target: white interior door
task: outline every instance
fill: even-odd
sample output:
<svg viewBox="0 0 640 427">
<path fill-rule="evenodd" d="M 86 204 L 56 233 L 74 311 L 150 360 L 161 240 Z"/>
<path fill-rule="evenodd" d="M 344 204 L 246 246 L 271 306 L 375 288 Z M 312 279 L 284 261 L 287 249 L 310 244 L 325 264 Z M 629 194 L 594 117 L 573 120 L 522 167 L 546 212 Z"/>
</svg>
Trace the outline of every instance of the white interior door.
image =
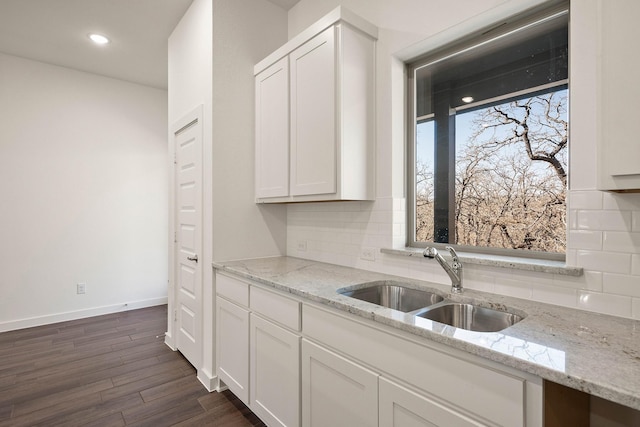
<svg viewBox="0 0 640 427">
<path fill-rule="evenodd" d="M 202 351 L 201 325 L 202 307 L 202 262 L 198 258 L 202 251 L 202 130 L 201 109 L 197 109 L 182 120 L 174 127 L 175 167 L 175 249 L 175 311 L 174 315 L 176 339 L 175 346 L 189 361 L 194 367 L 199 368 Z"/>
</svg>

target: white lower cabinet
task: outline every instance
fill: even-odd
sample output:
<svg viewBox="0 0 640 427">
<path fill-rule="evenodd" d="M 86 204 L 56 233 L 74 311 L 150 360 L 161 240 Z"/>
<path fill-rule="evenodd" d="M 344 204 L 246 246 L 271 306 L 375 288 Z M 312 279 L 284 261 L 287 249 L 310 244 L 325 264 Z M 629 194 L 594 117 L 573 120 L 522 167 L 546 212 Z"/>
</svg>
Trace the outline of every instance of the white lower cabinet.
<svg viewBox="0 0 640 427">
<path fill-rule="evenodd" d="M 217 352 L 218 364 L 217 371 L 219 377 L 238 398 L 245 404 L 249 405 L 249 311 L 221 297 L 216 297 L 217 321 Z"/>
<path fill-rule="evenodd" d="M 250 406 L 254 413 L 259 416 L 268 426 L 296 427 L 300 425 L 300 336 L 274 324 L 253 313 L 250 316 Z"/>
<path fill-rule="evenodd" d="M 271 291 L 249 282 L 218 272 L 216 276 L 216 305 L 217 333 L 216 338 L 217 374 L 220 380 L 265 423 L 271 427 L 300 427 L 300 411 L 300 301 L 285 296 L 280 293 Z"/>
<path fill-rule="evenodd" d="M 510 427 L 542 427 L 543 400 L 542 380 L 538 377 L 468 354 L 444 345 L 414 337 L 392 328 L 323 306 L 302 301 L 283 292 L 274 291 L 256 283 L 216 273 L 217 374 L 233 393 L 270 427 L 359 427 L 412 427 L 416 426 L 459 427 L 497 426 Z"/>
<path fill-rule="evenodd" d="M 408 389 L 380 376 L 379 383 L 379 427 L 431 427 L 435 426 L 450 427 L 477 427 L 486 425 L 478 422 L 433 399 Z"/>
<path fill-rule="evenodd" d="M 356 427 L 361 426 L 373 427 L 378 425 L 378 374 L 367 369 L 339 355 L 303 339 L 302 344 L 302 412 L 303 426 L 310 427 L 343 426 Z"/>
</svg>

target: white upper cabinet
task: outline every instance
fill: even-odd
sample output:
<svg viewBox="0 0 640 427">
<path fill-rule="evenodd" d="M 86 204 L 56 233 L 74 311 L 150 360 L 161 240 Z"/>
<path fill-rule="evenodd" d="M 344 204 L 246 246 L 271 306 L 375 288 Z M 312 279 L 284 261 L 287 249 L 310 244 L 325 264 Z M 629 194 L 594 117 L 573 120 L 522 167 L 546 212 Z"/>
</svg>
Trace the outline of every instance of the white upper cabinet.
<svg viewBox="0 0 640 427">
<path fill-rule="evenodd" d="M 599 190 L 630 191 L 640 192 L 640 140 L 637 129 L 637 121 L 640 116 L 640 106 L 632 101 L 640 98 L 640 85 L 637 80 L 637 70 L 640 65 L 640 57 L 629 52 L 629 43 L 640 39 L 640 28 L 635 21 L 640 14 L 640 3 L 636 0 L 622 0 L 618 1 L 598 0 L 598 56 L 598 114 L 600 121 L 598 136 Z"/>
<path fill-rule="evenodd" d="M 336 166 L 335 119 L 336 107 L 335 96 L 336 92 L 335 75 L 335 27 L 331 27 L 290 54 L 291 88 L 290 144 L 291 160 L 291 176 L 290 187 L 292 196 L 336 193 Z"/>
<path fill-rule="evenodd" d="M 288 57 L 284 57 L 255 77 L 255 90 L 256 108 L 255 112 L 256 130 L 256 191 L 256 198 L 276 197 L 289 196 L 289 72 Z"/>
<path fill-rule="evenodd" d="M 374 175 L 375 131 L 374 127 L 375 83 L 375 44 L 377 29 L 371 24 L 340 6 L 255 66 L 256 90 L 256 203 L 266 203 L 345 200 L 374 200 Z"/>
</svg>

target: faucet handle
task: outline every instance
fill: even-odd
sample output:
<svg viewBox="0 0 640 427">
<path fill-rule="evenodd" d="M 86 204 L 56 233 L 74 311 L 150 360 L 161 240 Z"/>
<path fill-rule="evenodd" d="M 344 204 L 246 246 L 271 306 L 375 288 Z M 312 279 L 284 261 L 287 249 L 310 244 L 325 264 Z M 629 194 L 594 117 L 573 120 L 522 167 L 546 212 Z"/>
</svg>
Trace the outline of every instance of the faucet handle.
<svg viewBox="0 0 640 427">
<path fill-rule="evenodd" d="M 454 262 L 456 262 L 458 261 L 458 257 L 457 253 L 454 248 L 450 246 L 446 246 L 445 249 L 449 251 L 451 255 Z"/>
<path fill-rule="evenodd" d="M 446 246 L 445 249 L 446 249 L 450 252 L 452 259 L 452 268 L 456 269 L 460 269 L 462 268 L 462 264 L 459 259 L 458 255 L 454 248 L 450 246 Z"/>
</svg>

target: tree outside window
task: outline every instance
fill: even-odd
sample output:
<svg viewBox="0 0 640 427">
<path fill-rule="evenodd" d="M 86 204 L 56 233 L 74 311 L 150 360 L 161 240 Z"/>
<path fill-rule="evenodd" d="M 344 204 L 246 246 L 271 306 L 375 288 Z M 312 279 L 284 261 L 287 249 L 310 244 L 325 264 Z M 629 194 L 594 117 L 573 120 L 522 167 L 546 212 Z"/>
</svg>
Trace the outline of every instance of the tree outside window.
<svg viewBox="0 0 640 427">
<path fill-rule="evenodd" d="M 425 244 L 436 242 L 479 248 L 493 248 L 563 254 L 566 250 L 566 202 L 568 167 L 568 65 L 567 15 L 543 20 L 543 25 L 527 26 L 525 35 L 519 33 L 514 43 L 495 43 L 496 47 L 484 45 L 471 55 L 466 49 L 464 61 L 452 55 L 446 60 L 413 67 L 415 90 L 412 157 L 413 197 L 410 201 L 411 221 L 414 225 L 410 243 Z"/>
</svg>

